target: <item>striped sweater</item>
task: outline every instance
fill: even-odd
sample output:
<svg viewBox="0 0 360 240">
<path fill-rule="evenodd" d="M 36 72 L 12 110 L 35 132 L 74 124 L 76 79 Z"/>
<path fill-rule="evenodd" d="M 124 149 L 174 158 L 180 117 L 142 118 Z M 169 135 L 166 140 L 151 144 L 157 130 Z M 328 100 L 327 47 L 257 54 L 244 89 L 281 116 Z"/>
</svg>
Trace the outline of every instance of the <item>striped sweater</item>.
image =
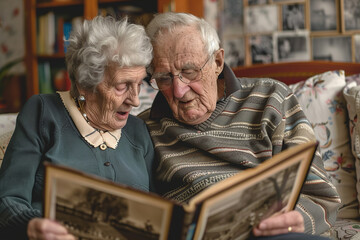
<svg viewBox="0 0 360 240">
<path fill-rule="evenodd" d="M 146 122 L 155 147 L 155 151 L 158 159 L 156 173 L 158 184 L 157 188 L 163 196 L 182 202 L 186 202 L 193 196 L 209 186 L 240 172 L 245 169 L 252 168 L 282 151 L 294 145 L 315 139 L 313 130 L 309 122 L 306 118 L 296 98 L 285 84 L 271 79 L 262 79 L 236 78 L 230 69 L 225 69 L 226 97 L 218 101 L 216 108 L 208 120 L 198 125 L 192 126 L 181 123 L 174 119 L 163 95 L 159 92 L 151 108 L 140 115 Z M 340 199 L 335 188 L 329 180 L 323 166 L 321 156 L 317 150 L 296 208 L 304 218 L 306 233 L 319 234 L 329 229 L 336 219 L 336 213 L 340 203 Z"/>
</svg>

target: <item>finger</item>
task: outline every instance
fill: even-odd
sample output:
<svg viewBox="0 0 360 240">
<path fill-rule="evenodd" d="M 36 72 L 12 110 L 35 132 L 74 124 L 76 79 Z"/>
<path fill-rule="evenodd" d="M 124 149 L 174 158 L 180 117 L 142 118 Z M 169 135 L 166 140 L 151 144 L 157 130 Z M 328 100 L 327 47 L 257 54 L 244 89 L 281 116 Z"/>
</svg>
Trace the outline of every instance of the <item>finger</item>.
<svg viewBox="0 0 360 240">
<path fill-rule="evenodd" d="M 55 236 L 59 235 L 59 236 L 63 235 L 64 236 L 68 235 L 68 232 L 66 228 L 60 224 L 56 222 L 49 219 L 48 219 L 37 218 L 33 219 L 29 222 L 27 231 L 30 239 L 51 239 L 53 235 Z"/>
<path fill-rule="evenodd" d="M 304 227 L 303 218 L 301 214 L 299 212 L 295 211 L 290 211 L 292 212 L 285 213 L 275 216 L 273 216 L 260 222 L 260 223 L 253 231 L 254 235 L 257 236 L 273 235 L 282 234 L 290 232 L 304 232 Z"/>
<path fill-rule="evenodd" d="M 295 211 L 292 211 L 278 215 L 270 217 L 260 222 L 260 223 L 258 227 L 260 229 L 266 230 L 267 229 L 288 229 L 289 226 L 298 228 L 298 230 L 302 230 L 299 228 L 304 225 L 302 216 L 299 212 Z"/>
</svg>

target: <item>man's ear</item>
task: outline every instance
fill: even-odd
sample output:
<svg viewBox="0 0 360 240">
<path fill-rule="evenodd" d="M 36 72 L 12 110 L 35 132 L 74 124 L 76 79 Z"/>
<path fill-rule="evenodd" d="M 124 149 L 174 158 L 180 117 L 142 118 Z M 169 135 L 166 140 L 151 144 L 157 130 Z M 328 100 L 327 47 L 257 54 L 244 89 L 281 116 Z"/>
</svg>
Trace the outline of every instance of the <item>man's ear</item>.
<svg viewBox="0 0 360 240">
<path fill-rule="evenodd" d="M 224 50 L 225 49 L 221 48 L 214 53 L 216 66 L 216 71 L 215 71 L 218 76 L 222 71 L 224 66 Z"/>
</svg>

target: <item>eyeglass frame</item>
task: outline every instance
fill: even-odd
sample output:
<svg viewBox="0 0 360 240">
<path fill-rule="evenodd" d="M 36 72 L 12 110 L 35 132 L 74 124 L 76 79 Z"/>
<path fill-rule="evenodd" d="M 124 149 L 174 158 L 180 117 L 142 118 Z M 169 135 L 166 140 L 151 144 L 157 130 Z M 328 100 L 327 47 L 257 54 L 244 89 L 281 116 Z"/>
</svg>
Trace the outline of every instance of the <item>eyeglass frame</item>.
<svg viewBox="0 0 360 240">
<path fill-rule="evenodd" d="M 171 83 L 169 86 L 169 87 L 162 89 L 162 90 L 170 88 L 173 84 L 175 77 L 178 77 L 180 81 L 188 85 L 192 83 L 200 81 L 202 78 L 202 71 L 203 69 L 212 57 L 213 55 L 212 53 L 207 59 L 201 68 L 195 70 L 193 71 L 197 71 L 201 73 L 201 77 L 199 79 L 195 80 L 189 80 L 183 77 L 181 73 L 182 72 L 178 73 L 180 74 L 174 75 L 170 72 Z M 152 88 L 156 90 L 160 90 L 160 88 L 158 86 L 156 79 L 151 76 L 150 80 L 149 82 Z M 157 87 L 154 87 L 153 85 L 154 81 Z M 188 81 L 184 81 L 184 79 L 186 80 Z"/>
</svg>

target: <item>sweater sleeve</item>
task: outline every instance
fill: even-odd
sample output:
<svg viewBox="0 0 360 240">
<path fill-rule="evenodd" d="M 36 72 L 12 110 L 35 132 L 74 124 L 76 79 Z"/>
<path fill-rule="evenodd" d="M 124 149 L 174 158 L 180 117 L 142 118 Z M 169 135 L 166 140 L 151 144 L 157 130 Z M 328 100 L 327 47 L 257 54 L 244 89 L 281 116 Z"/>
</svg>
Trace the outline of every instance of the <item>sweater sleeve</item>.
<svg viewBox="0 0 360 240">
<path fill-rule="evenodd" d="M 301 191 L 301 194 L 296 206 L 296 210 L 300 212 L 304 218 L 305 232 L 311 234 L 321 234 L 330 228 L 334 223 L 336 219 L 336 214 L 341 202 L 335 187 L 331 182 L 324 168 L 324 165 L 318 148 L 312 162 L 311 168 Z M 306 118 L 297 100 L 289 90 L 289 95 L 285 98 L 283 106 L 284 120 L 278 127 L 276 131 L 283 136 L 282 150 L 303 142 L 316 140 L 315 135 L 310 123 Z M 276 134 L 272 136 L 280 136 Z"/>
<path fill-rule="evenodd" d="M 42 154 L 41 154 L 43 147 L 40 130 L 42 110 L 40 98 L 36 96 L 30 99 L 19 114 L 16 123 L 16 127 L 11 140 L 8 146 L 0 172 L 0 236 L 11 236 L 11 239 L 22 239 L 26 238 L 26 230 L 29 220 L 35 217 L 41 217 L 41 211 L 42 193 L 41 195 L 42 182 L 35 182 L 35 179 L 42 179 L 43 174 L 39 170 Z M 41 176 L 36 178 L 36 175 Z"/>
</svg>

